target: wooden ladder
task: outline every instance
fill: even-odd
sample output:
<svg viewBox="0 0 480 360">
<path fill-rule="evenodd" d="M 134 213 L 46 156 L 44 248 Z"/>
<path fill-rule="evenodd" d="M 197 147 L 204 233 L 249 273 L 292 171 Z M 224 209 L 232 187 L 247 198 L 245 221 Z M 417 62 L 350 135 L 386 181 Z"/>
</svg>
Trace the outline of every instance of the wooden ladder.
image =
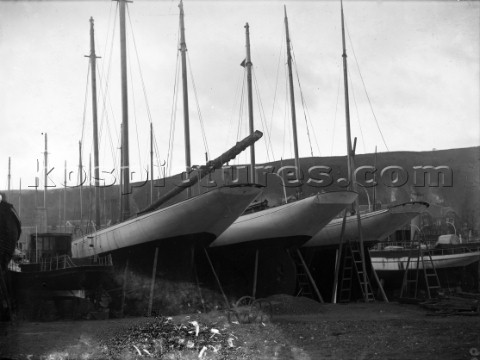
<svg viewBox="0 0 480 360">
<path fill-rule="evenodd" d="M 300 250 L 301 249 L 295 248 L 293 249 L 289 249 L 288 252 L 295 265 L 296 271 L 296 277 L 298 288 L 299 289 L 296 296 L 303 296 L 311 298 L 317 298 L 322 304 L 324 301 L 309 270 Z"/>
<path fill-rule="evenodd" d="M 363 265 L 365 260 L 362 256 L 358 243 L 349 241 L 346 244 L 346 249 L 343 260 L 343 267 L 342 278 L 339 293 L 339 302 L 349 302 L 351 299 L 351 294 L 354 278 L 359 285 L 364 299 L 368 302 L 372 302 L 376 300 L 373 291 L 368 275 L 363 271 L 364 267 Z M 366 269 L 366 262 L 365 267 Z"/>
<path fill-rule="evenodd" d="M 431 254 L 431 250 L 427 249 L 422 249 L 419 247 L 416 257 L 410 252 L 405 269 L 400 297 L 402 299 L 406 300 L 410 299 L 414 300 L 419 299 L 420 270 L 423 272 L 423 281 L 424 281 L 427 299 L 431 299 L 436 292 L 441 288 L 440 282 Z M 409 266 L 413 263 L 412 267 Z"/>
</svg>

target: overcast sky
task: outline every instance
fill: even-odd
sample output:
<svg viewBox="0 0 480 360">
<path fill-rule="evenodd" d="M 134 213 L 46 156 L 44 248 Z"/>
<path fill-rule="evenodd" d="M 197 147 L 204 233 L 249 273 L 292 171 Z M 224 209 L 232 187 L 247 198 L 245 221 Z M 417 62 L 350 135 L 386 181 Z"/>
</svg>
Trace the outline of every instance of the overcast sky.
<svg viewBox="0 0 480 360">
<path fill-rule="evenodd" d="M 339 1 L 217 1 L 185 0 L 186 39 L 189 58 L 190 106 L 193 164 L 204 164 L 205 150 L 197 109 L 197 101 L 203 121 L 210 159 L 217 156 L 247 135 L 246 95 L 242 98 L 244 70 L 240 65 L 245 56 L 245 22 L 250 24 L 251 49 L 254 74 L 254 106 L 255 128 L 264 132 L 264 137 L 257 145 L 257 162 L 292 158 L 291 122 L 286 91 L 284 4 L 287 8 L 295 61 L 295 89 L 300 157 L 344 155 L 346 150 L 341 48 L 340 5 Z M 365 153 L 402 150 L 418 151 L 476 146 L 480 145 L 479 112 L 480 84 L 480 3 L 469 1 L 345 1 L 344 6 L 347 31 L 347 48 L 350 78 L 350 106 L 353 136 L 358 137 L 357 153 Z M 83 138 L 83 156 L 86 167 L 92 150 L 91 94 L 88 83 L 89 17 L 94 17 L 99 80 L 100 170 L 112 171 L 118 152 L 121 119 L 118 17 L 117 2 L 97 1 L 0 1 L 0 117 L 1 130 L 0 153 L 0 189 L 7 189 L 8 157 L 12 158 L 12 188 L 18 189 L 21 177 L 23 190 L 33 184 L 37 171 L 37 159 L 43 164 L 44 139 L 42 133 L 48 133 L 49 166 L 52 182 L 61 187 L 65 160 L 70 171 L 78 165 L 78 142 Z M 184 165 L 181 91 L 178 91 L 177 111 L 172 110 L 178 42 L 178 1 L 136 1 L 128 4 L 127 25 L 129 72 L 131 168 L 139 173 L 149 165 L 149 121 L 153 122 L 157 146 L 156 163 L 169 159 L 173 173 L 181 171 Z M 167 158 L 172 115 L 176 113 L 173 158 Z M 248 162 L 246 152 L 237 161 Z"/>
</svg>

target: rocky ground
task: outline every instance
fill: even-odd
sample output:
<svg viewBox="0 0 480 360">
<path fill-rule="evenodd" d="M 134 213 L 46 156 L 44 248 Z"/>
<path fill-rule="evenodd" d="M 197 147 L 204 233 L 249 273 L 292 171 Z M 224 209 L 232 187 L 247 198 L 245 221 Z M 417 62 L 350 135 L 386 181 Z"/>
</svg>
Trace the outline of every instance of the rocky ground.
<svg viewBox="0 0 480 360">
<path fill-rule="evenodd" d="M 0 359 L 197 359 L 300 359 L 304 360 L 329 359 L 480 359 L 480 317 L 469 315 L 439 316 L 416 305 L 393 303 L 353 303 L 346 305 L 320 304 L 309 299 L 278 295 L 261 304 L 261 311 L 252 311 L 249 305 L 239 307 L 230 313 L 230 321 L 227 313 L 218 311 L 202 314 L 178 315 L 170 318 L 166 316 L 101 320 L 40 322 L 21 322 L 14 324 L 3 324 L 1 331 Z"/>
</svg>

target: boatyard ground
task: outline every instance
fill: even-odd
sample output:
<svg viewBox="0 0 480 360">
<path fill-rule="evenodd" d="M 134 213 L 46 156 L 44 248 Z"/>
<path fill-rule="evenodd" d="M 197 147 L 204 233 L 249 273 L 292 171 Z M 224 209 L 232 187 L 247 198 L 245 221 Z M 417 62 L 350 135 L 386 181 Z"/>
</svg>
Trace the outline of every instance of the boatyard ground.
<svg viewBox="0 0 480 360">
<path fill-rule="evenodd" d="M 182 350 L 170 344 L 182 343 L 186 340 L 178 336 L 163 342 L 162 359 L 198 359 L 200 352 L 203 359 L 403 359 L 480 359 L 480 317 L 456 315 L 450 316 L 440 316 L 417 305 L 393 303 L 352 303 L 344 305 L 320 304 L 309 299 L 278 295 L 269 299 L 272 305 L 271 316 L 260 317 L 249 323 L 239 323 L 234 316 L 229 323 L 225 312 L 215 311 L 205 314 L 177 315 L 170 318 L 132 318 L 101 320 L 37 322 L 19 322 L 15 324 L 2 324 L 0 355 L 2 359 L 105 359 L 112 358 L 145 359 L 154 354 L 152 349 L 145 351 L 140 338 L 138 329 L 143 329 L 144 345 L 148 335 L 145 325 L 153 321 L 172 323 L 171 328 L 178 332 L 183 328 L 190 338 Z M 194 343 L 200 339 L 214 345 L 202 346 Z M 195 321 L 199 323 L 200 335 L 195 334 Z"/>
</svg>

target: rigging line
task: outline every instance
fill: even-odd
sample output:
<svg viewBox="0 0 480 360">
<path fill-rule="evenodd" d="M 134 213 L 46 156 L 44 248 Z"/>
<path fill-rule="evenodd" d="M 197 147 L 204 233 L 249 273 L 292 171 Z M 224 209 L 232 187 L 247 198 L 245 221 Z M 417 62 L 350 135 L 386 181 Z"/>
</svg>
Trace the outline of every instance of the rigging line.
<svg viewBox="0 0 480 360">
<path fill-rule="evenodd" d="M 173 146 L 175 130 L 176 116 L 176 110 L 178 97 L 177 90 L 179 74 L 179 62 L 180 60 L 179 53 L 177 50 L 177 58 L 175 72 L 174 85 L 172 101 L 172 108 L 170 120 L 169 139 L 167 153 L 167 163 L 166 165 L 168 169 L 169 175 L 171 175 L 172 169 L 171 164 L 173 160 Z"/>
<path fill-rule="evenodd" d="M 279 53 L 277 66 L 276 77 L 274 93 L 274 97 L 270 122 L 270 128 L 269 126 L 270 134 L 272 131 L 273 123 L 274 113 L 276 102 L 277 92 L 279 81 L 279 74 L 281 61 L 283 53 L 283 45 L 284 41 L 282 37 L 281 42 L 281 44 Z"/>
<path fill-rule="evenodd" d="M 200 123 L 204 145 L 204 148 L 207 154 L 207 157 L 210 157 L 210 151 L 209 153 L 208 143 L 204 126 L 204 123 L 199 104 L 197 92 L 191 64 L 190 61 L 189 54 L 187 51 L 187 56 L 188 64 L 190 71 L 190 77 L 192 85 L 194 92 L 195 100 L 198 116 Z"/>
<path fill-rule="evenodd" d="M 247 71 L 245 67 L 244 69 L 243 76 L 243 80 L 241 90 L 241 94 L 239 104 L 239 111 L 238 115 L 237 128 L 236 141 L 238 142 L 242 133 L 242 126 L 244 115 L 244 108 L 249 105 L 248 104 L 247 105 L 245 101 L 247 78 Z M 237 157 L 233 160 L 237 165 L 240 161 L 240 157 Z M 244 162 L 247 163 L 248 161 L 246 152 L 244 152 L 243 157 L 245 159 Z M 248 127 L 248 121 L 245 122 L 245 127 L 247 128 L 246 132 L 247 134 L 249 130 Z"/>
<path fill-rule="evenodd" d="M 131 93 L 130 91 L 130 93 L 132 101 L 132 111 L 134 119 L 136 136 L 137 140 L 137 148 L 138 152 L 139 168 L 141 169 L 143 168 L 142 163 L 140 145 L 138 128 L 137 115 L 135 103 L 135 95 L 133 81 L 133 77 L 131 67 L 129 68 L 130 82 L 129 81 Z M 129 64 L 130 62 L 130 58 L 127 51 L 127 55 L 128 59 L 127 60 Z M 143 179 L 143 173 L 141 170 L 141 179 Z"/>
<path fill-rule="evenodd" d="M 87 101 L 89 81 L 90 73 L 91 66 L 89 61 L 87 73 L 87 78 L 85 91 L 84 104 L 83 115 L 82 126 L 81 137 L 82 149 L 83 147 L 83 143 L 85 126 L 86 118 L 87 105 L 88 99 Z"/>
<path fill-rule="evenodd" d="M 381 129 L 373 108 L 370 98 L 366 89 L 366 86 L 362 75 L 360 69 L 356 55 L 354 49 L 352 41 L 349 34 L 348 27 L 346 26 L 348 38 L 349 38 L 350 44 L 354 57 L 360 77 L 362 82 L 367 99 L 375 121 L 378 129 L 382 138 L 382 140 L 388 152 L 390 150 L 389 149 L 386 143 L 383 133 Z"/>
<path fill-rule="evenodd" d="M 283 128 L 284 130 L 282 136 L 283 134 L 282 145 L 282 154 L 281 158 L 283 159 L 285 157 L 286 139 L 286 131 L 288 131 L 289 127 L 287 126 L 288 116 L 289 102 L 290 102 L 288 94 L 288 79 L 287 68 L 288 67 L 284 66 L 285 92 L 284 91 L 285 96 L 284 107 L 284 123 Z"/>
<path fill-rule="evenodd" d="M 239 107 L 239 115 L 238 124 L 237 128 L 236 141 L 239 141 L 242 126 L 243 118 L 243 113 L 245 105 L 244 96 L 245 98 L 245 87 L 247 76 L 247 71 L 245 67 L 243 81 L 241 92 Z"/>
<path fill-rule="evenodd" d="M 362 128 L 360 119 L 360 115 L 359 113 L 354 90 L 352 77 L 349 71 L 349 75 L 350 87 L 351 92 L 354 102 L 355 108 L 357 115 L 357 120 L 362 139 L 363 149 L 364 147 L 364 153 L 366 152 L 365 139 Z"/>
<path fill-rule="evenodd" d="M 234 126 L 234 122 L 238 127 L 238 122 L 235 121 L 234 113 L 235 115 L 236 113 L 235 109 L 236 110 L 238 105 L 239 105 L 240 100 L 239 99 L 239 95 L 242 84 L 243 79 L 245 75 L 245 72 L 238 72 L 238 76 L 234 94 L 233 103 L 230 112 L 230 116 L 228 128 L 228 134 L 226 138 L 224 140 L 224 148 L 227 148 L 231 138 Z"/>
<path fill-rule="evenodd" d="M 258 83 L 254 69 L 252 69 L 253 78 L 255 86 L 257 101 L 259 107 L 260 113 L 260 118 L 263 126 L 267 135 L 267 137 L 266 135 L 267 141 L 264 142 L 265 144 L 267 156 L 267 160 L 270 161 L 272 160 L 270 159 L 274 159 L 273 153 L 273 149 L 271 145 L 271 138 L 270 133 L 267 126 L 265 113 L 264 110 L 263 104 L 261 100 L 259 88 Z M 272 152 L 272 156 L 270 157 L 270 151 L 271 151 Z M 269 147 L 270 145 L 270 150 L 269 152 Z"/>
<path fill-rule="evenodd" d="M 103 92 L 102 102 L 103 104 L 103 111 L 102 116 L 106 119 L 108 126 L 108 133 L 110 144 L 110 150 L 112 154 L 112 159 L 114 168 L 119 179 L 120 175 L 120 168 L 118 165 L 118 155 L 116 150 L 121 146 L 117 128 L 118 127 L 114 126 L 114 132 L 116 139 L 117 145 L 114 145 L 110 128 L 107 101 L 110 106 L 111 115 L 113 119 L 113 123 L 115 123 L 115 114 L 109 94 L 109 87 L 110 71 L 112 66 L 113 52 L 115 36 L 117 21 L 118 4 L 117 2 L 116 12 L 114 18 L 114 22 L 112 32 L 112 36 L 110 40 L 110 51 L 108 52 L 106 51 L 109 37 L 108 36 L 105 45 L 105 54 L 108 54 L 107 71 L 105 77 L 105 62 L 101 62 L 101 72 L 99 72 L 100 84 L 105 83 L 105 88 Z"/>
<path fill-rule="evenodd" d="M 305 98 L 303 94 L 302 87 L 300 81 L 298 70 L 296 63 L 296 59 L 293 44 L 291 44 L 291 48 L 293 56 L 293 63 L 295 68 L 295 72 L 300 92 L 300 97 L 301 99 L 304 116 L 305 123 L 306 125 L 307 137 L 309 141 L 310 150 L 312 158 L 314 156 L 310 134 L 307 117 L 306 108 L 306 103 Z M 318 147 L 318 142 L 317 145 Z"/>
<path fill-rule="evenodd" d="M 108 97 L 108 82 L 105 90 L 103 90 L 102 84 L 103 80 L 102 75 L 99 71 L 99 79 L 100 91 L 103 95 L 102 98 L 103 108 L 102 117 L 102 121 L 104 118 L 107 125 L 107 131 L 110 149 L 112 155 L 112 159 L 115 170 L 118 168 L 118 161 L 117 156 L 116 147 L 112 138 L 112 134 L 111 132 L 109 118 L 107 110 L 107 106 L 106 102 Z M 118 145 L 118 133 L 115 133 L 117 140 Z M 114 115 L 112 110 L 113 121 L 115 121 Z M 116 130 L 115 126 L 113 130 Z M 110 104 L 111 107 L 111 101 Z"/>
<path fill-rule="evenodd" d="M 150 123 L 152 122 L 152 118 L 149 105 L 146 88 L 144 79 L 142 71 L 139 57 L 136 42 L 130 15 L 129 9 L 127 6 L 127 12 L 130 25 L 130 30 L 132 37 L 134 47 L 137 61 L 138 68 L 140 76 L 142 87 L 142 88 L 144 95 L 147 113 L 148 119 Z"/>
<path fill-rule="evenodd" d="M 333 125 L 332 139 L 331 146 L 331 154 L 329 155 L 333 156 L 333 150 L 335 141 L 335 133 L 337 118 L 338 107 L 340 95 L 340 87 L 341 75 L 341 71 L 339 74 L 337 86 L 337 96 L 335 110 Z"/>
</svg>

